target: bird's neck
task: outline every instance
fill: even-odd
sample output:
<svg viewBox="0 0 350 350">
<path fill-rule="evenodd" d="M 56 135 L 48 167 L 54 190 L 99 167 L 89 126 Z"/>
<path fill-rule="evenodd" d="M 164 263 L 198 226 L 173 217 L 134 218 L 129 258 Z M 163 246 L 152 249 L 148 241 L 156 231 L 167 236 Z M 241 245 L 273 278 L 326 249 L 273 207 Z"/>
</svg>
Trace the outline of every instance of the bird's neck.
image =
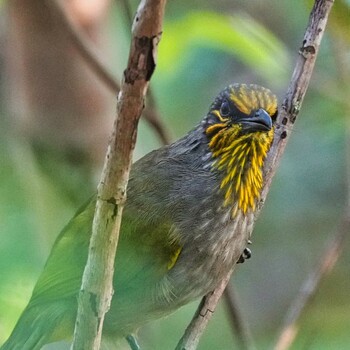
<svg viewBox="0 0 350 350">
<path fill-rule="evenodd" d="M 269 132 L 258 132 L 239 135 L 239 130 L 229 130 L 225 129 L 218 132 L 212 137 L 209 143 L 209 147 L 215 160 L 212 167 L 221 173 L 221 177 L 220 190 L 223 194 L 223 207 L 232 207 L 232 217 L 236 216 L 239 210 L 245 215 L 250 211 L 254 211 L 263 186 L 263 177 L 262 170 L 265 159 L 273 139 L 273 129 Z"/>
</svg>

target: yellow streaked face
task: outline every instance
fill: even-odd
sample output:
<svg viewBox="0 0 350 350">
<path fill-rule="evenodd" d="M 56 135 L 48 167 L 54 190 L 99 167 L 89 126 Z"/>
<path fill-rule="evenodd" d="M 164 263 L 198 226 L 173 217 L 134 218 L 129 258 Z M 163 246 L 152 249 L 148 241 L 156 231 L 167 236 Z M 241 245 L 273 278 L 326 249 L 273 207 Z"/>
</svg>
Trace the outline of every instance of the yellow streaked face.
<svg viewBox="0 0 350 350">
<path fill-rule="evenodd" d="M 277 97 L 268 89 L 257 85 L 235 84 L 225 89 L 216 99 L 212 105 L 209 115 L 213 118 L 208 118 L 207 133 L 209 135 L 214 133 L 222 128 L 236 124 L 241 126 L 243 133 L 259 131 L 269 131 L 277 115 Z"/>
<path fill-rule="evenodd" d="M 209 147 L 215 160 L 213 168 L 222 172 L 223 176 L 220 188 L 224 194 L 224 206 L 232 205 L 232 217 L 240 210 L 245 214 L 250 210 L 254 210 L 263 184 L 262 167 L 268 151 L 273 140 L 273 123 L 277 116 L 277 98 L 270 90 L 256 85 L 234 84 L 223 90 L 213 103 L 207 118 L 206 133 L 209 138 Z"/>
</svg>

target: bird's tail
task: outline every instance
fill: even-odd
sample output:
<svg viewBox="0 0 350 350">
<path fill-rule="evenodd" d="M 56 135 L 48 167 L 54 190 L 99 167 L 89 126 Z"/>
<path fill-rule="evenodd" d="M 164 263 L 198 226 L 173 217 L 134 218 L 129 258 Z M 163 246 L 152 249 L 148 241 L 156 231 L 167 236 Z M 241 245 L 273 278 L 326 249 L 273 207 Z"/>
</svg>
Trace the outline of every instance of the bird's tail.
<svg viewBox="0 0 350 350">
<path fill-rule="evenodd" d="M 46 344 L 52 341 L 53 334 L 56 333 L 61 321 L 61 317 L 55 317 L 55 313 L 49 308 L 43 311 L 43 308 L 38 308 L 34 307 L 30 308 L 26 307 L 9 338 L 0 348 L 0 350 L 39 350 Z M 44 311 L 46 315 L 42 315 Z"/>
</svg>

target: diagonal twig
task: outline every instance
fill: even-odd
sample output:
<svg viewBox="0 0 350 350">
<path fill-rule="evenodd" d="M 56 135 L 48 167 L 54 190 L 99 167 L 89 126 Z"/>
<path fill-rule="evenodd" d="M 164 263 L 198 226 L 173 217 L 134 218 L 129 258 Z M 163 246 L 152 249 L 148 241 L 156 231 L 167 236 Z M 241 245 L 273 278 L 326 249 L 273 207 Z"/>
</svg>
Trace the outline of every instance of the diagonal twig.
<svg viewBox="0 0 350 350">
<path fill-rule="evenodd" d="M 239 349 L 244 350 L 251 350 L 255 348 L 252 336 L 250 330 L 246 321 L 243 316 L 239 307 L 238 298 L 236 294 L 235 288 L 230 284 L 228 284 L 224 292 L 224 296 L 227 307 L 227 312 L 229 316 L 231 323 L 236 335 L 238 344 L 239 344 Z"/>
<path fill-rule="evenodd" d="M 301 286 L 300 290 L 291 304 L 288 310 L 274 348 L 276 350 L 286 350 L 292 345 L 297 335 L 299 327 L 297 323 L 302 314 L 317 292 L 317 289 L 320 284 L 332 270 L 343 251 L 344 247 L 344 240 L 348 237 L 350 230 L 350 163 L 349 159 L 350 153 L 350 127 L 347 123 L 347 133 L 346 137 L 347 145 L 346 159 L 347 167 L 347 205 L 342 219 L 315 267 L 310 273 Z M 350 103 L 345 98 L 347 90 L 348 79 L 350 74 L 350 70 L 342 56 L 343 50 L 343 46 L 341 40 L 333 35 L 332 42 L 334 46 L 334 50 L 336 65 L 338 69 L 338 90 L 345 91 L 342 101 L 344 105 L 344 109 L 349 117 L 350 114 Z"/>
<path fill-rule="evenodd" d="M 198 343 L 200 338 L 203 333 L 220 298 L 222 293 L 230 279 L 230 275 L 227 275 L 220 283 L 216 289 L 212 292 L 206 295 L 201 301 L 189 325 L 186 329 L 184 334 L 176 346 L 175 350 L 191 350 L 196 349 Z"/>
<path fill-rule="evenodd" d="M 260 205 L 255 217 L 257 218 L 265 200 L 270 187 L 273 176 L 275 173 L 285 148 L 291 130 L 298 115 L 306 92 L 310 81 L 319 48 L 325 29 L 329 14 L 333 4 L 332 0 L 315 0 L 310 16 L 309 21 L 299 53 L 295 67 L 287 93 L 277 120 L 277 126 L 275 132 L 275 138 L 264 167 L 265 183 L 261 196 Z M 224 290 L 235 267 L 222 281 L 215 290 L 204 297 L 199 307 L 176 348 L 178 350 L 193 350 L 197 347 L 200 337 L 209 321 L 218 301 Z M 248 242 L 250 232 L 247 230 L 235 232 L 235 236 L 243 241 Z"/>
<path fill-rule="evenodd" d="M 118 81 L 111 72 L 90 40 L 79 26 L 75 22 L 69 11 L 67 11 L 61 1 L 57 0 L 51 0 L 47 2 L 51 8 L 54 14 L 56 19 L 59 23 L 61 28 L 66 32 L 78 52 L 86 63 L 96 75 L 114 94 L 118 94 L 120 90 L 120 85 Z M 150 124 L 157 134 L 162 143 L 166 144 L 170 143 L 169 132 L 160 117 L 159 113 L 153 108 L 146 108 L 143 112 L 146 121 Z"/>
<path fill-rule="evenodd" d="M 123 7 L 125 14 L 127 20 L 129 24 L 132 23 L 132 13 L 129 1 L 127 0 L 118 0 L 118 2 L 120 2 Z"/>
<path fill-rule="evenodd" d="M 344 241 L 350 230 L 350 211 L 348 210 L 345 214 L 337 230 L 324 252 L 321 256 L 318 263 L 315 268 L 304 281 L 296 297 L 289 307 L 284 321 L 283 326 L 276 343 L 274 347 L 275 350 L 285 350 L 289 348 L 295 339 L 298 332 L 297 322 L 305 308 L 316 293 L 321 280 L 332 270 L 343 250 Z"/>
<path fill-rule="evenodd" d="M 69 37 L 78 52 L 91 69 L 104 83 L 113 93 L 118 93 L 120 89 L 120 85 L 118 81 L 109 70 L 97 51 L 91 41 L 84 32 L 75 22 L 72 16 L 60 0 L 51 0 L 46 2 L 51 8 L 56 20 L 58 21 L 62 29 Z"/>
</svg>

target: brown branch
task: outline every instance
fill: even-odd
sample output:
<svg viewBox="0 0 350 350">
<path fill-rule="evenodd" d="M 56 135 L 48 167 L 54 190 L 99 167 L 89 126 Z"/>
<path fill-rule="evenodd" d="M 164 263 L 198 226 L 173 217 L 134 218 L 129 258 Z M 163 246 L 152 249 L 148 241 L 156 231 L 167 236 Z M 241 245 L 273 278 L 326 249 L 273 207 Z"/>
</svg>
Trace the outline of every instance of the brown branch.
<svg viewBox="0 0 350 350">
<path fill-rule="evenodd" d="M 301 286 L 299 292 L 290 306 L 288 310 L 274 348 L 276 350 L 283 350 L 287 349 L 291 346 L 297 335 L 298 331 L 298 327 L 297 323 L 303 313 L 308 305 L 314 297 L 320 284 L 332 270 L 343 251 L 344 246 L 344 242 L 350 230 L 350 166 L 349 157 L 350 153 L 349 134 L 350 129 L 348 123 L 347 128 L 347 190 L 348 194 L 346 210 L 342 220 L 333 236 L 319 260 L 314 269 L 305 280 Z M 350 116 L 350 104 L 346 98 L 348 89 L 347 87 L 349 74 L 350 70 L 342 55 L 344 52 L 343 45 L 335 35 L 333 35 L 332 42 L 334 46 L 333 50 L 338 70 L 338 89 L 337 93 L 344 97 L 341 102 L 344 104 L 344 111 Z"/>
<path fill-rule="evenodd" d="M 120 85 L 118 81 L 107 67 L 106 65 L 92 43 L 81 28 L 76 24 L 71 14 L 65 8 L 62 2 L 58 0 L 51 0 L 47 2 L 53 11 L 56 19 L 59 23 L 61 28 L 66 32 L 78 52 L 86 63 L 96 75 L 114 94 L 118 94 L 120 90 Z M 169 132 L 162 121 L 158 112 L 153 108 L 148 108 L 143 111 L 143 114 L 146 120 L 156 132 L 162 143 L 166 144 L 170 143 Z"/>
<path fill-rule="evenodd" d="M 115 257 L 123 208 L 126 198 L 126 190 L 134 147 L 136 140 L 137 125 L 143 108 L 145 94 L 151 77 L 155 68 L 155 59 L 157 47 L 161 34 L 165 3 L 165 0 L 142 0 L 138 9 L 133 26 L 133 32 L 127 68 L 124 72 L 124 78 L 118 98 L 117 105 L 117 112 L 112 136 L 110 141 L 100 182 L 98 188 L 98 193 L 90 243 L 88 259 L 84 272 L 78 303 L 78 311 L 74 333 L 72 349 L 79 350 L 99 349 L 101 340 L 104 317 L 110 306 L 113 292 L 113 278 Z"/>
<path fill-rule="evenodd" d="M 296 64 L 287 93 L 277 120 L 277 124 L 274 141 L 264 166 L 265 184 L 261 197 L 260 205 L 255 217 L 257 218 L 264 203 L 271 184 L 271 182 L 281 158 L 294 123 L 298 115 L 299 111 L 310 81 L 319 47 L 324 33 L 329 14 L 333 4 L 333 0 L 315 0 L 313 8 L 310 15 L 309 21 L 299 53 Z M 215 290 L 214 292 L 205 296 L 193 318 L 176 348 L 178 350 L 191 350 L 196 349 L 200 338 L 212 314 L 216 307 L 217 303 L 225 288 L 233 270 L 232 270 Z M 249 238 L 250 232 L 239 230 L 234 234 L 237 238 L 237 246 L 241 241 L 246 242 Z"/>
<path fill-rule="evenodd" d="M 235 290 L 232 284 L 228 284 L 224 292 L 224 296 L 227 307 L 227 311 L 232 327 L 235 331 L 235 333 L 240 350 L 256 349 L 255 348 L 253 341 L 250 330 L 243 316 L 239 307 L 238 298 Z"/>
<path fill-rule="evenodd" d="M 219 300 L 230 278 L 230 273 L 221 281 L 219 286 L 212 292 L 203 297 L 191 321 L 184 334 L 177 345 L 175 350 L 183 350 L 196 349 L 200 338 L 204 331 L 215 309 L 215 307 Z"/>
<path fill-rule="evenodd" d="M 169 144 L 171 139 L 169 130 L 162 124 L 161 119 L 162 121 L 157 105 L 151 85 L 148 90 L 147 97 L 147 108 L 144 113 L 146 118 L 150 125 L 154 128 L 158 135 L 163 145 Z M 119 0 L 123 7 L 126 18 L 131 27 L 132 21 L 132 11 L 128 0 Z"/>
</svg>

